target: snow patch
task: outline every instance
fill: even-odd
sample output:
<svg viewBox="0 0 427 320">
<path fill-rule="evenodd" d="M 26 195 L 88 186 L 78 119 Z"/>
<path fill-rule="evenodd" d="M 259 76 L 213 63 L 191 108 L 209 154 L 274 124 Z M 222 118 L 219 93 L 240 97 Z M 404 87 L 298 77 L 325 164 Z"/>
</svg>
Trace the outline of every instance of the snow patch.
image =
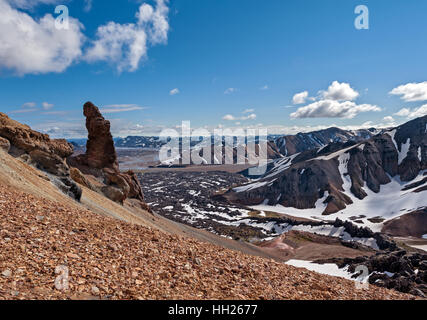
<svg viewBox="0 0 427 320">
<path fill-rule="evenodd" d="M 320 264 L 314 263 L 310 261 L 292 259 L 286 262 L 287 265 L 290 265 L 295 267 L 302 268 L 322 274 L 338 277 L 344 278 L 350 280 L 356 281 L 356 279 L 351 277 L 352 275 L 348 270 L 348 266 L 340 270 L 336 264 Z"/>
</svg>

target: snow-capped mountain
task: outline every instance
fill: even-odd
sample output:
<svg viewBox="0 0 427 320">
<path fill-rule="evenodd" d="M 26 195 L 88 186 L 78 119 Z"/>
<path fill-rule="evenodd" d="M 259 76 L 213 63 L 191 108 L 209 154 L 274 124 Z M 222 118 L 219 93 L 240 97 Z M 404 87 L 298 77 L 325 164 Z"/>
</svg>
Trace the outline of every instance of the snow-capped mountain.
<svg viewBox="0 0 427 320">
<path fill-rule="evenodd" d="M 343 143 L 350 141 L 359 142 L 370 138 L 381 131 L 374 128 L 369 129 L 351 130 L 345 130 L 335 127 L 306 133 L 299 133 L 295 135 L 289 135 L 280 137 L 273 140 L 283 155 L 287 156 L 313 149 L 322 147 L 332 143 L 340 142 Z"/>
<path fill-rule="evenodd" d="M 427 165 L 427 115 L 413 120 L 395 128 L 386 130 L 368 139 L 357 142 L 351 138 L 346 143 L 338 142 L 275 160 L 270 164 L 267 173 L 251 183 L 230 189 L 223 197 L 232 202 L 251 206 L 259 210 L 278 212 L 301 217 L 322 219 L 328 214 L 328 219 L 335 218 L 357 220 L 375 230 L 379 228 L 383 222 L 427 206 Z"/>
<path fill-rule="evenodd" d="M 166 142 L 159 139 L 159 137 L 149 136 L 129 136 L 125 138 L 115 138 L 114 141 L 116 147 L 121 148 L 144 148 L 157 149 L 164 145 Z"/>
</svg>

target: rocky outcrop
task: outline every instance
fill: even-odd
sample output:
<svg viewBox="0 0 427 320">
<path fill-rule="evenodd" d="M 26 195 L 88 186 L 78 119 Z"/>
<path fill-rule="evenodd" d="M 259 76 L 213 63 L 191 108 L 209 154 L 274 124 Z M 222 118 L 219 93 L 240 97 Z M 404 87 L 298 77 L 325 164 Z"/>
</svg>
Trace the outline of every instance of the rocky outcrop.
<svg viewBox="0 0 427 320">
<path fill-rule="evenodd" d="M 68 165 L 79 170 L 72 173 L 76 181 L 97 192 L 101 192 L 107 197 L 112 200 L 123 204 L 128 197 L 140 201 L 141 205 L 144 209 L 149 209 L 145 203 L 140 184 L 136 176 L 132 171 L 120 172 L 115 148 L 113 138 L 110 131 L 110 122 L 104 118 L 98 108 L 92 102 L 87 102 L 83 108 L 83 113 L 86 118 L 86 127 L 88 131 L 88 138 L 85 153 L 67 159 Z M 94 187 L 84 175 L 89 175 L 94 177 L 104 184 L 102 187 Z"/>
<path fill-rule="evenodd" d="M 0 144 L 2 149 L 10 153 L 10 154 L 23 160 L 50 174 L 51 181 L 61 190 L 75 199 L 80 201 L 81 195 L 81 190 L 77 185 L 70 177 L 69 167 L 66 163 L 65 158 L 69 156 L 73 153 L 73 147 L 65 139 L 50 139 L 49 135 L 32 130 L 29 126 L 22 124 L 9 118 L 6 114 L 0 113 Z"/>
<path fill-rule="evenodd" d="M 371 257 L 345 258 L 331 259 L 317 262 L 327 263 L 328 262 L 336 263 L 339 268 L 347 268 L 348 271 L 354 273 L 358 266 L 363 266 L 367 268 L 369 272 L 369 283 L 379 286 L 423 297 L 427 297 L 427 255 L 419 253 L 410 253 L 404 250 L 396 250 L 389 252 L 380 252 Z"/>
</svg>

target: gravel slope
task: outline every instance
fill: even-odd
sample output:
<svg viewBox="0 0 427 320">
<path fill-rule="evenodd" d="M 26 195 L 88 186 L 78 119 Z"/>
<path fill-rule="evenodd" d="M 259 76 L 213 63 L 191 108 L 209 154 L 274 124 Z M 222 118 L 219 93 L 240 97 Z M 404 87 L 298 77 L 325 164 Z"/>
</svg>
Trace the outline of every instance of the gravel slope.
<svg viewBox="0 0 427 320">
<path fill-rule="evenodd" d="M 180 236 L 166 234 L 155 229 L 120 221 L 84 210 L 33 196 L 3 185 L 0 190 L 0 299 L 160 299 L 411 299 L 411 296 L 372 286 L 367 290 L 356 290 L 353 282 L 338 278 L 321 275 L 265 259 L 251 256 Z M 67 266 L 69 270 L 69 289 L 64 291 L 55 288 L 56 271 L 57 266 Z"/>
</svg>

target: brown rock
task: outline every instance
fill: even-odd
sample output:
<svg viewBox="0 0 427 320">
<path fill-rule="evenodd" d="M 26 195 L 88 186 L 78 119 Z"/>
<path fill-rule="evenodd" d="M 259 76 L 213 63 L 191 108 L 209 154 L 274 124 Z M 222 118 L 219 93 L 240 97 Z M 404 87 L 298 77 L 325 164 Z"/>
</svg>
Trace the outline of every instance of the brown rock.
<svg viewBox="0 0 427 320">
<path fill-rule="evenodd" d="M 108 198 L 113 201 L 118 202 L 122 204 L 126 198 L 126 196 L 123 192 L 123 191 L 115 187 L 111 186 L 105 186 L 101 188 L 102 193 Z"/>
<path fill-rule="evenodd" d="M 51 179 L 54 184 L 61 190 L 76 200 L 80 200 L 81 194 L 81 190 L 69 177 L 69 168 L 64 159 L 73 153 L 73 146 L 63 139 L 50 139 L 49 135 L 38 132 L 33 130 L 28 126 L 11 119 L 6 115 L 0 112 L 0 143 L 1 147 L 9 152 L 13 156 L 18 157 L 23 161 L 36 165 L 39 168 L 53 175 Z"/>
<path fill-rule="evenodd" d="M 83 106 L 83 112 L 86 117 L 86 127 L 88 131 L 88 139 L 86 147 L 86 153 L 75 157 L 71 157 L 67 159 L 68 164 L 73 167 L 80 169 L 72 172 L 75 181 L 92 189 L 89 182 L 85 179 L 84 174 L 89 174 L 96 177 L 105 184 L 99 190 L 108 198 L 119 203 L 123 203 L 125 199 L 130 198 L 139 200 L 142 208 L 147 209 L 140 184 L 136 175 L 131 171 L 123 173 L 119 171 L 119 167 L 113 139 L 110 130 L 110 122 L 103 117 L 98 108 L 89 101 Z"/>
<path fill-rule="evenodd" d="M 90 184 L 90 183 L 87 178 L 83 175 L 79 169 L 72 167 L 70 169 L 70 176 L 73 180 L 81 185 L 82 185 L 91 189 Z"/>
<path fill-rule="evenodd" d="M 96 168 L 100 169 L 107 168 L 111 168 L 116 171 L 118 171 L 118 164 L 117 157 L 112 136 L 110 132 L 110 122 L 104 118 L 97 107 L 90 102 L 87 102 L 84 106 L 84 114 L 86 118 L 86 127 L 88 131 L 88 138 L 85 157 L 86 157 L 87 165 L 92 168 Z"/>
<path fill-rule="evenodd" d="M 9 140 L 8 140 L 4 138 L 0 137 L 0 149 L 2 149 L 7 152 L 8 152 L 10 148 L 10 144 Z"/>
<path fill-rule="evenodd" d="M 11 119 L 5 113 L 0 113 L 0 136 L 9 140 L 11 146 L 22 150 L 28 153 L 34 150 L 41 150 L 51 154 L 55 154 L 63 158 L 70 156 L 73 152 L 73 147 L 65 139 L 50 139 L 49 135 L 38 132 L 33 130 L 28 126 Z"/>
</svg>

